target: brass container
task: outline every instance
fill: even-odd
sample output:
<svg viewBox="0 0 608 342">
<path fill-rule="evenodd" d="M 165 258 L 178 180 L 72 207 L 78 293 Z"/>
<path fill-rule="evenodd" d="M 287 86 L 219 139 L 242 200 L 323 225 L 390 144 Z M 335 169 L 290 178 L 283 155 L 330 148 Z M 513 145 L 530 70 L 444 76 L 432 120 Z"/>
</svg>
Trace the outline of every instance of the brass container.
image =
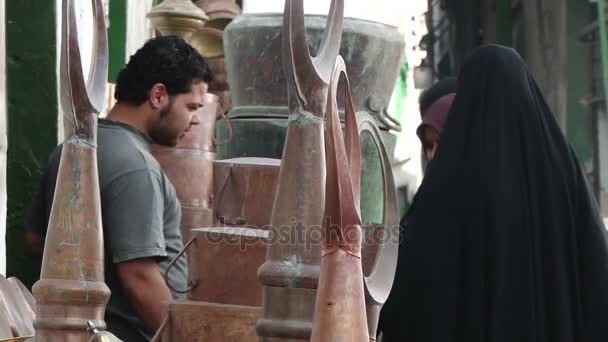
<svg viewBox="0 0 608 342">
<path fill-rule="evenodd" d="M 192 45 L 203 55 L 214 75 L 214 79 L 209 85 L 209 91 L 219 97 L 222 111 L 227 112 L 231 107 L 231 102 L 224 55 L 224 30 L 229 23 L 237 16 L 241 13 L 240 7 L 232 0 L 198 0 L 194 3 L 208 15 L 209 20 L 204 27 L 193 34 L 190 41 Z"/>
<path fill-rule="evenodd" d="M 218 29 L 207 25 L 200 29 L 193 34 L 190 40 L 192 46 L 200 52 L 205 58 L 209 58 L 220 57 L 224 56 L 223 37 L 223 29 Z"/>
<path fill-rule="evenodd" d="M 166 0 L 151 9 L 147 16 L 155 28 L 160 31 L 162 35 L 176 35 L 186 40 L 190 39 L 193 33 L 201 29 L 209 19 L 203 10 L 196 6 L 189 0 Z"/>
</svg>

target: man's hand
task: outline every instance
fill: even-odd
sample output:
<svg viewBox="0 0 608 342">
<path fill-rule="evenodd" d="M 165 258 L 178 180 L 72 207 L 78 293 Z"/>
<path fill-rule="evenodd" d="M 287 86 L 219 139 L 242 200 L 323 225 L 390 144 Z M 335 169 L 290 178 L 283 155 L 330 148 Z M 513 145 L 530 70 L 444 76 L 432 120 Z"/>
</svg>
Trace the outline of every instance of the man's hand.
<svg viewBox="0 0 608 342">
<path fill-rule="evenodd" d="M 117 272 L 125 292 L 137 314 L 141 317 L 144 322 L 149 333 L 153 334 L 161 325 L 163 318 L 163 303 L 168 302 L 172 300 L 172 296 L 170 291 L 166 284 L 164 279 L 160 272 L 157 260 L 154 258 L 142 258 L 116 264 L 117 268 Z"/>
<path fill-rule="evenodd" d="M 31 256 L 38 257 L 42 257 L 44 249 L 45 241 L 45 237 L 41 236 L 32 229 L 28 229 L 26 226 L 25 233 L 25 243 L 26 249 Z"/>
</svg>

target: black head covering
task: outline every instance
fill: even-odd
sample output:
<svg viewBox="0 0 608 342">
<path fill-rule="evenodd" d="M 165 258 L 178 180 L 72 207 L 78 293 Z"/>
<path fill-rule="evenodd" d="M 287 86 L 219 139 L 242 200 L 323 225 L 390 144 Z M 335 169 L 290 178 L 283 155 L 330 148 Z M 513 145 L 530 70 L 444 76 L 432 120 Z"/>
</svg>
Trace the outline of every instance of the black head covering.
<svg viewBox="0 0 608 342">
<path fill-rule="evenodd" d="M 452 93 L 456 93 L 457 89 L 457 78 L 453 77 L 447 77 L 440 80 L 434 84 L 428 89 L 423 92 L 420 96 L 419 101 L 419 107 L 421 115 L 434 103 L 441 98 L 447 95 Z"/>
<path fill-rule="evenodd" d="M 467 59 L 459 77 L 458 91 L 435 156 L 402 224 L 402 241 L 395 284 L 381 316 L 380 328 L 384 331 L 385 341 L 440 342 L 608 342 L 608 256 L 606 232 L 580 166 L 537 86 L 521 58 L 512 49 L 491 45 L 479 48 Z"/>
</svg>

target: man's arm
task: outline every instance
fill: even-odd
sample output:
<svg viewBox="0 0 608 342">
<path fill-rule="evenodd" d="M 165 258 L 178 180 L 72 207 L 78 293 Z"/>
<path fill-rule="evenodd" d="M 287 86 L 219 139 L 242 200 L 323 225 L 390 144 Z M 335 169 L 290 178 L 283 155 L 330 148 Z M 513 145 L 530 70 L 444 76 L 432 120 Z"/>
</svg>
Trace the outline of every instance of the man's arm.
<svg viewBox="0 0 608 342">
<path fill-rule="evenodd" d="M 35 228 L 26 226 L 25 229 L 25 243 L 26 249 L 29 254 L 34 257 L 42 257 L 43 255 L 45 240 L 45 238 L 40 235 Z"/>
<path fill-rule="evenodd" d="M 46 212 L 45 193 L 48 191 L 47 186 L 48 168 L 45 169 L 38 187 L 33 196 L 27 213 L 24 227 L 25 233 L 24 237 L 26 250 L 32 257 L 42 257 L 43 253 L 46 233 L 48 224 Z"/>
<path fill-rule="evenodd" d="M 124 292 L 135 313 L 143 322 L 149 333 L 153 333 L 159 328 L 163 318 L 163 303 L 172 300 L 172 295 L 162 276 L 159 266 L 159 259 L 167 257 L 164 233 L 164 199 L 159 175 L 152 171 L 145 169 L 125 173 L 112 181 L 110 185 L 103 190 L 102 199 L 102 208 L 104 231 L 106 239 L 105 244 L 114 264 Z"/>
<path fill-rule="evenodd" d="M 143 258 L 119 263 L 116 265 L 118 274 L 129 300 L 136 312 L 143 320 L 149 333 L 153 333 L 159 329 L 163 319 L 163 303 L 171 300 L 172 296 L 170 291 L 167 286 L 163 277 L 160 273 L 158 263 L 155 258 Z"/>
</svg>

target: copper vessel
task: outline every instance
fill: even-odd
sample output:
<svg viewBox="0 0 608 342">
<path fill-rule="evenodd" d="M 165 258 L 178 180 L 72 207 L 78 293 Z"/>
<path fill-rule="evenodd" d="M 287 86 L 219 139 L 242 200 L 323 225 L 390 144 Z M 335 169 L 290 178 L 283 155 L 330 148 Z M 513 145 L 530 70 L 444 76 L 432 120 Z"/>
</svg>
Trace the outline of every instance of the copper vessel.
<svg viewBox="0 0 608 342">
<path fill-rule="evenodd" d="M 223 39 L 223 32 L 225 28 L 232 20 L 236 16 L 240 14 L 241 10 L 234 0 L 198 0 L 194 4 L 204 11 L 209 18 L 209 20 L 202 29 L 198 30 L 193 36 L 191 40 L 192 45 L 206 58 L 213 57 L 224 56 Z"/>
<path fill-rule="evenodd" d="M 279 173 L 280 159 L 258 158 L 247 157 L 214 161 L 214 209 L 217 219 L 222 225 L 239 226 L 261 229 L 268 229 L 275 191 Z"/>
<path fill-rule="evenodd" d="M 190 247 L 189 282 L 192 288 L 188 294 L 188 299 L 195 301 L 203 301 L 211 303 L 252 306 L 261 306 L 261 288 L 256 279 L 256 272 L 259 267 L 264 262 L 267 248 L 268 232 L 263 230 L 239 227 L 205 227 L 191 230 L 192 242 L 186 245 Z"/>
<path fill-rule="evenodd" d="M 271 229 L 271 243 L 268 249 L 267 260 L 258 271 L 258 277 L 263 286 L 263 298 L 262 317 L 257 323 L 256 330 L 262 341 L 296 341 L 309 340 L 311 335 L 314 304 L 319 274 L 319 265 L 322 245 L 317 241 L 321 228 L 325 202 L 325 186 L 324 115 L 327 90 L 333 66 L 340 45 L 344 0 L 332 0 L 323 46 L 315 59 L 311 59 L 306 40 L 302 0 L 286 0 L 283 27 L 283 67 L 288 83 L 290 116 L 270 223 Z"/>
<path fill-rule="evenodd" d="M 208 16 L 211 23 L 215 20 L 231 19 L 240 14 L 241 10 L 239 6 L 235 0 L 198 0 L 194 2 L 199 8 L 203 9 Z M 217 24 L 211 26 L 218 28 Z"/>
<path fill-rule="evenodd" d="M 162 332 L 162 342 L 178 342 L 182 341 L 197 342 L 219 341 L 224 342 L 258 342 L 255 332 L 255 323 L 260 314 L 260 308 L 249 306 L 218 304 L 196 301 L 175 301 L 166 305 L 169 318 L 166 329 Z"/>
<path fill-rule="evenodd" d="M 213 161 L 215 157 L 216 144 L 215 139 L 215 124 L 219 109 L 218 97 L 210 93 L 204 95 L 204 105 L 199 112 L 199 124 L 192 127 L 179 141 L 175 147 L 167 147 L 154 145 L 151 151 L 174 186 L 182 208 L 181 232 L 184 243 L 190 239 L 190 229 L 209 226 L 215 224 L 212 208 L 213 170 Z"/>
<path fill-rule="evenodd" d="M 209 66 L 214 76 L 213 81 L 209 85 L 209 92 L 218 96 L 220 105 L 222 110 L 225 114 L 232 107 L 232 103 L 228 81 L 225 60 L 224 56 L 218 56 L 216 57 L 205 58 L 205 60 Z"/>
<path fill-rule="evenodd" d="M 63 0 L 62 5 L 62 32 L 60 65 L 61 71 L 60 93 L 64 119 L 65 135 L 54 197 L 45 244 L 40 280 L 33 287 L 33 294 L 37 301 L 37 310 L 34 325 L 37 341 L 87 342 L 90 336 L 86 322 L 92 321 L 100 328 L 105 329 L 104 316 L 105 307 L 111 292 L 104 282 L 104 264 L 103 239 L 97 165 L 96 144 L 97 113 L 102 110 L 105 99 L 105 88 L 108 62 L 106 28 L 101 0 L 92 0 L 94 17 L 96 50 L 91 55 L 95 57 L 88 83 L 83 76 L 78 39 L 74 0 Z"/>
<path fill-rule="evenodd" d="M 191 239 L 185 246 L 180 255 L 188 249 L 189 261 L 189 284 L 187 300 L 171 301 L 167 306 L 167 323 L 161 334 L 166 341 L 255 341 L 255 320 L 259 318 L 261 298 L 261 287 L 256 281 L 256 271 L 265 260 L 267 245 L 268 232 L 264 230 L 240 227 L 208 227 L 191 230 Z M 170 272 L 171 264 L 166 272 Z"/>
<path fill-rule="evenodd" d="M 195 6 L 191 1 L 185 0 L 165 0 L 152 8 L 147 17 L 155 28 L 164 35 L 176 35 L 188 41 L 194 33 L 202 28 L 209 19 L 203 10 Z"/>
<path fill-rule="evenodd" d="M 224 30 L 234 17 L 240 15 L 241 10 L 234 0 L 199 0 L 194 3 L 208 15 L 209 20 L 203 28 L 194 33 L 190 41 L 193 46 L 204 56 L 206 61 L 214 75 L 214 79 L 209 85 L 209 92 L 218 96 L 222 110 L 228 111 L 232 106 L 227 78 L 226 67 L 224 53 Z"/>
</svg>

